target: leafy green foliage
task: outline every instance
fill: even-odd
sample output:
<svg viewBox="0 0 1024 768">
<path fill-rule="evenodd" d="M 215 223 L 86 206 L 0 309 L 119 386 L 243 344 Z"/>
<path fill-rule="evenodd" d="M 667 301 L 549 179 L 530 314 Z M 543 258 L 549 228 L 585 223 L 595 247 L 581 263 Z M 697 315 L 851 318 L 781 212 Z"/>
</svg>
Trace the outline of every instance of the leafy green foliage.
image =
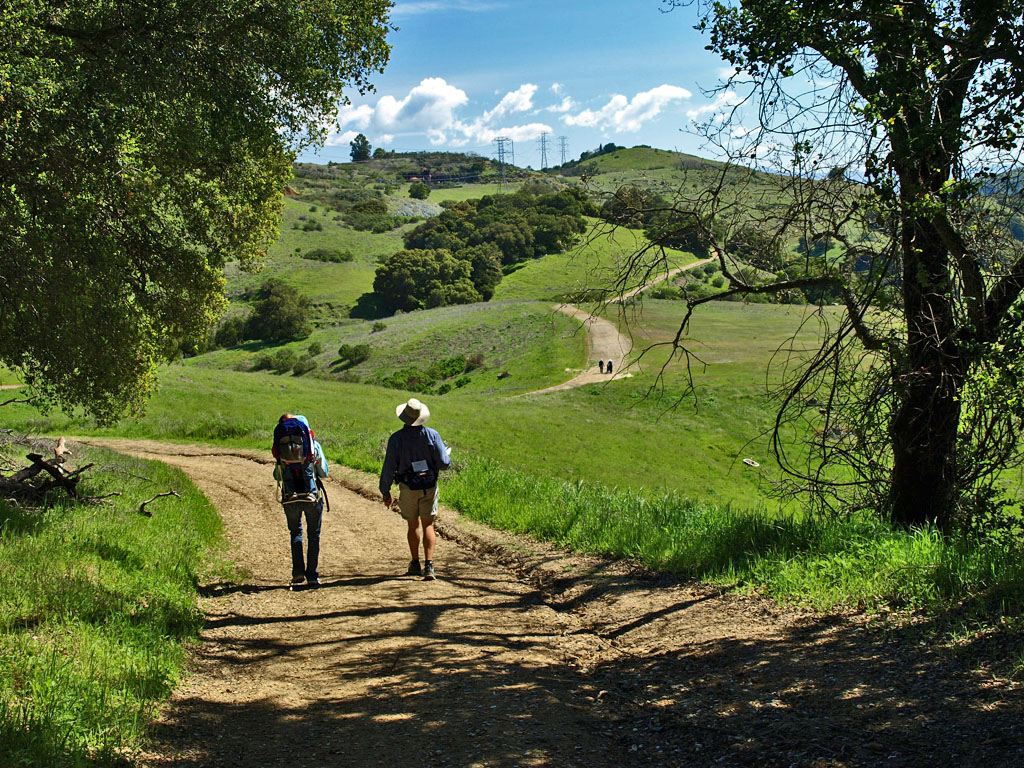
<svg viewBox="0 0 1024 768">
<path fill-rule="evenodd" d="M 316 248 L 302 254 L 302 258 L 310 260 L 333 263 L 344 263 L 354 261 L 354 256 L 351 251 L 345 249 L 335 248 Z"/>
<path fill-rule="evenodd" d="M 501 263 L 507 265 L 568 249 L 587 228 L 583 217 L 594 210 L 583 192 L 571 188 L 555 193 L 538 195 L 522 190 L 511 195 L 486 196 L 478 200 L 465 201 L 454 205 L 404 235 L 406 249 L 446 249 L 456 255 L 465 248 L 491 242 L 501 251 Z"/>
<path fill-rule="evenodd" d="M 272 343 L 305 338 L 311 333 L 312 329 L 308 319 L 308 303 L 295 288 L 279 280 L 271 280 L 264 282 L 256 295 L 256 300 L 251 313 L 245 323 L 244 334 L 246 339 L 256 339 Z"/>
<path fill-rule="evenodd" d="M 240 316 L 234 316 L 225 320 L 216 331 L 214 338 L 215 342 L 218 347 L 232 347 L 238 344 L 244 339 L 245 327 L 245 319 Z"/>
<path fill-rule="evenodd" d="M 338 356 L 344 362 L 350 365 L 356 365 L 370 358 L 371 348 L 369 344 L 358 344 L 354 345 L 344 344 L 338 350 Z"/>
<path fill-rule="evenodd" d="M 473 270 L 471 262 L 456 257 L 444 249 L 414 249 L 399 251 L 388 258 L 377 270 L 374 282 L 374 291 L 389 311 L 404 311 L 481 301 L 482 296 L 472 281 Z"/>
<path fill-rule="evenodd" d="M 140 408 L 154 385 L 157 362 L 178 350 L 178 339 L 202 338 L 223 306 L 223 267 L 230 258 L 247 267 L 255 265 L 276 229 L 281 189 L 289 175 L 293 148 L 324 137 L 326 120 L 348 89 L 367 90 L 370 74 L 387 62 L 388 0 L 337 2 L 206 0 L 155 5 L 144 0 L 100 4 L 83 0 L 13 0 L 0 5 L 0 160 L 4 182 L 0 192 L 0 305 L 0 361 L 20 371 L 45 402 L 83 407 L 101 418 L 113 418 L 127 408 Z"/>
<path fill-rule="evenodd" d="M 350 143 L 350 154 L 353 162 L 360 162 L 370 159 L 371 153 L 371 146 L 367 138 L 364 134 L 360 133 Z"/>
<path fill-rule="evenodd" d="M 410 184 L 409 191 L 409 197 L 415 199 L 424 200 L 428 198 L 430 194 L 430 187 L 420 179 Z"/>
<path fill-rule="evenodd" d="M 439 381 L 459 376 L 464 373 L 467 369 L 465 356 L 457 355 L 437 362 L 425 368 L 421 368 L 412 366 L 406 367 L 381 379 L 380 384 L 385 387 L 416 392 L 428 392 Z M 465 377 L 452 383 L 457 387 L 465 386 L 469 382 L 469 378 Z M 451 384 L 444 391 L 450 391 Z"/>
<path fill-rule="evenodd" d="M 318 368 L 316 361 L 311 357 L 307 355 L 298 358 L 294 363 L 292 367 L 293 374 L 297 376 L 301 376 Z"/>
</svg>

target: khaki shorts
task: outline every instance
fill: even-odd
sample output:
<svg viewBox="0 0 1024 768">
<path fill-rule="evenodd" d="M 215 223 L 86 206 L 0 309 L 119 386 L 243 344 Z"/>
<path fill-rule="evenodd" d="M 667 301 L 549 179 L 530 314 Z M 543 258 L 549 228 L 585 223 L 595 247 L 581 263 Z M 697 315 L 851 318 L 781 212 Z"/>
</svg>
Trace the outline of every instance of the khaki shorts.
<svg viewBox="0 0 1024 768">
<path fill-rule="evenodd" d="M 410 521 L 419 518 L 432 518 L 437 516 L 438 510 L 438 503 L 437 486 L 423 490 L 412 490 L 403 483 L 399 483 L 399 490 L 398 505 L 400 514 L 405 520 Z"/>
</svg>

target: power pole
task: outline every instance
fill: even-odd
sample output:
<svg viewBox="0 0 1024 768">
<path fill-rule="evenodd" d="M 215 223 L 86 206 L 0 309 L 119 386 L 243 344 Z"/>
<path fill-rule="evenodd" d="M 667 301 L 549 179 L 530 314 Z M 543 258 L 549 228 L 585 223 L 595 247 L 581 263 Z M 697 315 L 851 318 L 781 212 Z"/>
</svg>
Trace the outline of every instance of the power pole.
<svg viewBox="0 0 1024 768">
<path fill-rule="evenodd" d="M 541 157 L 541 170 L 545 170 L 548 164 L 547 155 L 547 138 L 548 134 L 546 132 L 542 132 L 539 137 L 539 142 Z"/>
<path fill-rule="evenodd" d="M 494 141 L 497 145 L 497 157 L 499 165 L 499 191 L 504 192 L 506 188 L 506 177 L 505 173 L 506 157 L 506 143 L 511 144 L 512 140 L 507 137 L 502 136 L 500 137 L 495 137 Z"/>
<path fill-rule="evenodd" d="M 565 136 L 559 136 L 559 142 L 561 154 L 561 163 L 563 166 L 566 162 L 568 150 L 568 138 Z"/>
</svg>

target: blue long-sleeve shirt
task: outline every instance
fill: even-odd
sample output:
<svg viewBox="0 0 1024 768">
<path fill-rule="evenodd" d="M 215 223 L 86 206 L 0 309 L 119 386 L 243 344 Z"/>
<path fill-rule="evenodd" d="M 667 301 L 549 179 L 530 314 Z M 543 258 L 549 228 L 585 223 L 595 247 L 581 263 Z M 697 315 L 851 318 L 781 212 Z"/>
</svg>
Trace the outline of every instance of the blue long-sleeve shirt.
<svg viewBox="0 0 1024 768">
<path fill-rule="evenodd" d="M 404 476 L 414 471 L 413 462 L 425 461 L 428 467 L 436 472 L 450 467 L 450 453 L 436 430 L 421 425 L 415 427 L 407 425 L 391 435 L 388 441 L 385 457 L 380 477 L 380 490 L 383 496 L 390 496 L 390 490 L 397 476 Z"/>
</svg>

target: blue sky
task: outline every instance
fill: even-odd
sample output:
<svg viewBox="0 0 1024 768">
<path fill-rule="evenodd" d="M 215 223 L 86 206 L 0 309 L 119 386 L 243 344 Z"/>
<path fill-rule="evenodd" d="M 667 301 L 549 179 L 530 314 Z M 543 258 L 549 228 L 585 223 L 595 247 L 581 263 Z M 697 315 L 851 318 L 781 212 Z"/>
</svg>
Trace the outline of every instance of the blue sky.
<svg viewBox="0 0 1024 768">
<path fill-rule="evenodd" d="M 341 127 L 315 155 L 307 153 L 301 159 L 323 162 L 349 160 L 349 142 L 358 132 L 366 135 L 373 146 L 400 151 L 433 150 L 470 151 L 488 157 L 496 156 L 495 136 L 513 139 L 516 165 L 541 167 L 540 133 L 548 133 L 548 166 L 561 162 L 559 137 L 567 138 L 567 160 L 607 142 L 628 146 L 641 144 L 702 154 L 700 141 L 687 130 L 695 118 L 715 112 L 718 102 L 701 91 L 717 84 L 726 64 L 703 48 L 708 41 L 693 29 L 698 17 L 693 6 L 666 13 L 658 0 L 398 0 L 391 21 L 400 29 L 389 36 L 393 55 L 383 74 L 375 77 L 376 92 L 362 96 L 350 94 L 352 103 L 340 110 Z"/>
</svg>

